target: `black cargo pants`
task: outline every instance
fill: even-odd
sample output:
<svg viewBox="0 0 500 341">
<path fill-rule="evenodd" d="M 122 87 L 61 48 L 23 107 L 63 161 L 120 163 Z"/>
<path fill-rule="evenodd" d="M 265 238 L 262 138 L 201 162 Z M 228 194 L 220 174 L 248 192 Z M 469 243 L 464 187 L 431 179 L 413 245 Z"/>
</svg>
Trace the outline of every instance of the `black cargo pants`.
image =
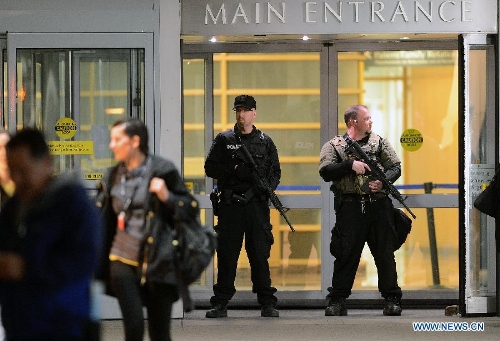
<svg viewBox="0 0 500 341">
<path fill-rule="evenodd" d="M 275 305 L 277 300 L 274 294 L 277 290 L 271 286 L 270 270 L 268 260 L 270 254 L 271 246 L 274 242 L 270 220 L 270 211 L 267 201 L 251 201 L 245 204 L 235 203 L 221 205 L 216 229 L 218 236 L 217 258 L 218 262 L 217 282 L 213 288 L 214 294 L 210 301 L 212 305 L 225 304 L 232 298 L 236 291 L 234 284 L 235 280 L 238 260 L 244 238 L 246 252 L 250 263 L 251 271 L 252 291 L 257 294 L 257 300 L 260 305 L 270 304 Z"/>
<path fill-rule="evenodd" d="M 330 250 L 335 259 L 332 280 L 332 285 L 328 290 L 327 298 L 347 298 L 351 293 L 363 249 L 366 241 L 374 258 L 378 274 L 378 288 L 383 298 L 393 296 L 401 299 L 402 294 L 401 289 L 398 285 L 395 259 L 393 250 L 394 236 L 392 228 L 393 224 L 393 206 L 389 197 L 370 202 L 357 200 L 343 202 L 337 212 L 335 226 L 332 231 L 332 238 L 330 246 Z"/>
</svg>

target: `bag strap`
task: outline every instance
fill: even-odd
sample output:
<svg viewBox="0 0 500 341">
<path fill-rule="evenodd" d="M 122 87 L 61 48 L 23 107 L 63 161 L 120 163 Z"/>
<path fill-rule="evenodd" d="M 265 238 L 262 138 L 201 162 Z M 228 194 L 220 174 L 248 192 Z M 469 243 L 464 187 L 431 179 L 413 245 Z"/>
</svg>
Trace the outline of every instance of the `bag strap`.
<svg viewBox="0 0 500 341">
<path fill-rule="evenodd" d="M 179 266 L 181 262 L 179 258 L 179 252 L 174 252 L 174 261 L 176 266 L 175 269 L 177 277 L 178 283 L 178 292 L 181 297 L 183 301 L 183 309 L 185 312 L 189 312 L 193 310 L 194 306 L 190 293 L 189 287 L 183 277 Z M 183 236 L 181 236 L 182 232 L 182 228 L 179 219 L 174 219 L 175 238 L 173 242 L 176 248 L 177 249 L 183 246 L 182 240 Z"/>
</svg>

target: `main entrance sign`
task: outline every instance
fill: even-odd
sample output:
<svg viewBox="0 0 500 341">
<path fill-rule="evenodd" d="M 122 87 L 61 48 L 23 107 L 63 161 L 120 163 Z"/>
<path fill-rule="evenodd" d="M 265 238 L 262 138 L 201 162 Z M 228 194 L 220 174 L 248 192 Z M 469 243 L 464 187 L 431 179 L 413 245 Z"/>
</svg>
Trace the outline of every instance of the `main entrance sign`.
<svg viewBox="0 0 500 341">
<path fill-rule="evenodd" d="M 181 2 L 182 8 L 182 35 L 281 34 L 325 34 L 348 33 L 496 33 L 497 25 L 497 2 L 493 0 L 470 0 L 454 1 L 450 0 L 380 1 L 299 1 L 295 0 L 266 2 L 233 0 L 213 1 L 186 0 Z"/>
</svg>

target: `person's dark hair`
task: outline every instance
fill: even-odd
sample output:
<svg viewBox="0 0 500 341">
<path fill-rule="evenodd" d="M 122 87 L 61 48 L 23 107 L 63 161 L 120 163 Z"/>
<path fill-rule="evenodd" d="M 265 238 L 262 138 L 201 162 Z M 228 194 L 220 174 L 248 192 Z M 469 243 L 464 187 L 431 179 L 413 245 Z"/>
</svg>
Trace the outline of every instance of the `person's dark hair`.
<svg viewBox="0 0 500 341">
<path fill-rule="evenodd" d="M 40 131 L 36 129 L 30 128 L 25 128 L 17 132 L 14 136 L 13 135 L 6 145 L 7 152 L 16 148 L 22 147 L 26 147 L 33 158 L 38 160 L 43 158 L 49 155 L 49 149 L 47 144 L 45 140 L 44 134 Z"/>
<path fill-rule="evenodd" d="M 345 113 L 344 114 L 344 120 L 346 124 L 347 125 L 350 120 L 351 119 L 355 120 L 361 108 L 368 109 L 367 106 L 358 104 L 354 105 L 352 105 L 346 109 Z"/>
<path fill-rule="evenodd" d="M 138 136 L 140 139 L 140 143 L 139 148 L 144 154 L 149 155 L 149 139 L 147 127 L 145 125 L 141 120 L 134 118 L 130 118 L 123 120 L 119 120 L 114 123 L 112 127 L 115 127 L 121 125 L 125 125 L 124 132 L 128 137 Z"/>
</svg>

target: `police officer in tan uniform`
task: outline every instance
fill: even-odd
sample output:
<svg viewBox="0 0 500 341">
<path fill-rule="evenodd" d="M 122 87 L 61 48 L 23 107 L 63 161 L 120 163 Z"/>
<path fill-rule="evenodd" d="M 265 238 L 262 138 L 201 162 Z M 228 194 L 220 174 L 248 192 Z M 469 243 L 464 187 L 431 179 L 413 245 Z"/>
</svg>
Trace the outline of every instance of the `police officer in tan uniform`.
<svg viewBox="0 0 500 341">
<path fill-rule="evenodd" d="M 381 170 L 391 184 L 401 176 L 401 163 L 393 148 L 387 140 L 372 132 L 372 120 L 368 108 L 363 105 L 352 105 L 345 111 L 344 118 L 347 128 L 345 135 L 335 137 L 323 145 L 320 156 L 319 172 L 324 181 L 332 183 L 331 189 L 334 193 L 336 220 L 332 233 L 330 251 L 335 258 L 332 285 L 328 289 L 329 302 L 325 312 L 325 316 L 347 316 L 346 300 L 350 295 L 365 242 L 367 243 L 374 258 L 378 273 L 378 288 L 385 301 L 383 314 L 389 316 L 400 316 L 402 311 L 401 306 L 402 293 L 397 281 L 396 265 L 393 248 L 394 238 L 392 231 L 394 225 L 393 214 L 393 205 L 384 188 L 382 182 L 371 177 L 370 168 L 367 164 L 357 159 L 348 147 L 345 139 L 349 138 L 357 142 L 363 150 Z"/>
</svg>

